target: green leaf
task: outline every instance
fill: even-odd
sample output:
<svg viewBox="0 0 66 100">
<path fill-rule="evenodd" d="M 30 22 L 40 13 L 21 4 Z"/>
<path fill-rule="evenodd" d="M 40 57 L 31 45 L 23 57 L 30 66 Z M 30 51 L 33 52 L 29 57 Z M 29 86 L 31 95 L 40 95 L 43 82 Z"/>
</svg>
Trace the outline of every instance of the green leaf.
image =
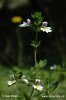
<svg viewBox="0 0 66 100">
<path fill-rule="evenodd" d="M 34 66 L 35 67 L 31 68 L 30 73 L 30 79 L 28 79 L 32 82 L 35 82 L 35 79 L 40 78 L 40 72 L 39 68 Z"/>
<path fill-rule="evenodd" d="M 37 30 L 36 26 L 33 24 L 30 25 L 30 30 L 34 32 L 38 31 Z"/>
<path fill-rule="evenodd" d="M 31 15 L 33 19 L 43 19 L 42 13 L 38 11 L 36 12 L 35 12 Z"/>
<path fill-rule="evenodd" d="M 32 41 L 31 46 L 38 48 L 36 47 L 40 46 L 40 41 L 35 42 L 37 41 Z"/>
<path fill-rule="evenodd" d="M 13 70 L 15 77 L 16 78 L 21 78 L 21 77 L 23 74 L 21 69 L 17 67 L 14 67 Z"/>
<path fill-rule="evenodd" d="M 30 100 L 29 96 L 25 93 L 24 94 L 25 100 Z"/>
<path fill-rule="evenodd" d="M 47 60 L 46 59 L 44 60 L 40 60 L 39 63 L 36 64 L 36 67 L 43 68 L 47 65 Z"/>
<path fill-rule="evenodd" d="M 35 98 L 37 95 L 37 97 L 42 94 L 44 93 L 41 91 L 38 92 L 34 94 Z"/>
<path fill-rule="evenodd" d="M 49 85 L 48 85 L 47 89 L 51 92 L 55 90 L 59 84 L 59 81 L 56 81 L 54 82 Z"/>
<path fill-rule="evenodd" d="M 49 80 L 48 76 L 45 80 L 44 84 L 47 86 L 49 84 Z"/>
<path fill-rule="evenodd" d="M 36 26 L 40 26 L 43 21 L 44 18 L 43 17 L 41 12 L 33 12 L 35 13 L 31 15 L 33 19 L 34 22 L 32 23 Z"/>
</svg>

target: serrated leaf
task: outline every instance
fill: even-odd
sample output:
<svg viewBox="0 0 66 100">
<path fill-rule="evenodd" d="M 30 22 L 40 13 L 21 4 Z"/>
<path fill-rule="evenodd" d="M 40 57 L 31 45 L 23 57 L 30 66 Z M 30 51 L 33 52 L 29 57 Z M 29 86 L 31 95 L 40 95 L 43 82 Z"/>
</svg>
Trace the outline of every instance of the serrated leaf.
<svg viewBox="0 0 66 100">
<path fill-rule="evenodd" d="M 46 59 L 44 60 L 40 60 L 39 63 L 36 64 L 36 67 L 43 68 L 47 65 L 47 60 Z"/>
<path fill-rule="evenodd" d="M 45 60 L 40 60 L 39 65 L 40 68 L 44 68 L 46 66 L 47 62 L 46 58 Z"/>
<path fill-rule="evenodd" d="M 44 18 L 43 17 L 41 12 L 35 12 L 31 15 L 32 17 L 34 22 L 32 23 L 36 26 L 40 26 L 43 21 Z"/>
<path fill-rule="evenodd" d="M 57 87 L 59 83 L 59 81 L 56 81 L 52 83 L 53 84 L 48 85 L 47 89 L 51 92 L 55 90 Z"/>
<path fill-rule="evenodd" d="M 21 77 L 23 74 L 21 69 L 17 67 L 14 67 L 13 70 L 15 78 L 21 78 Z"/>
</svg>

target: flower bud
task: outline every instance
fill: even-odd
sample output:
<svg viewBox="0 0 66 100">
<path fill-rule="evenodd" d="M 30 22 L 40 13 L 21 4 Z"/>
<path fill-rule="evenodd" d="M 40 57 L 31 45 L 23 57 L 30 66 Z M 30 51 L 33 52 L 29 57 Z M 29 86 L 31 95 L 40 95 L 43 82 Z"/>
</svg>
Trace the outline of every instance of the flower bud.
<svg viewBox="0 0 66 100">
<path fill-rule="evenodd" d="M 47 23 L 46 21 L 42 23 L 42 26 L 47 27 L 48 23 L 48 21 Z"/>
</svg>

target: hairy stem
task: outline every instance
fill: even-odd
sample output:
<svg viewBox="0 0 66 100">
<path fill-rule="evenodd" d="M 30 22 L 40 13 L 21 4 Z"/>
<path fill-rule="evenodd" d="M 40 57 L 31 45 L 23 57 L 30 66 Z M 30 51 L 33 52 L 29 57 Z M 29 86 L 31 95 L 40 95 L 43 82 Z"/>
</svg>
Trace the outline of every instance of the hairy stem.
<svg viewBox="0 0 66 100">
<path fill-rule="evenodd" d="M 35 45 L 34 51 L 34 55 L 35 65 L 37 62 L 37 47 Z M 38 36 L 38 32 L 36 32 L 36 37 L 35 40 L 37 44 Z"/>
</svg>

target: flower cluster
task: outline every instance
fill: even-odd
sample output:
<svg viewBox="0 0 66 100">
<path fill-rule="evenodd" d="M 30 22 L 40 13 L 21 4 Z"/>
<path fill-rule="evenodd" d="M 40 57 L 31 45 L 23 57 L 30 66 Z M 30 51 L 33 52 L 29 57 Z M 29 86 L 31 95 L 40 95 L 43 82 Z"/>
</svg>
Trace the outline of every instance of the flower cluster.
<svg viewBox="0 0 66 100">
<path fill-rule="evenodd" d="M 43 85 L 42 87 L 40 79 L 35 79 L 35 84 L 32 85 L 33 88 L 39 91 L 42 91 L 43 89 Z M 10 78 L 11 79 L 7 82 L 8 86 L 11 86 L 17 82 L 17 80 L 16 80 L 14 75 L 11 75 Z M 25 75 L 24 74 L 21 78 L 21 81 L 27 84 L 29 84 L 29 82 Z"/>
<path fill-rule="evenodd" d="M 7 81 L 8 86 L 10 86 L 16 83 L 17 81 L 14 75 L 12 75 L 11 74 L 10 79 L 11 80 Z M 24 74 L 21 78 L 21 81 L 27 84 L 29 83 L 29 82 L 25 75 Z"/>
<path fill-rule="evenodd" d="M 40 28 L 41 31 L 48 33 L 48 32 L 52 32 L 52 31 L 51 27 L 47 27 L 48 23 L 49 22 L 44 21 L 46 22 L 43 22 Z M 27 27 L 31 25 L 31 20 L 29 19 L 27 19 L 25 23 L 24 21 L 23 23 L 18 26 L 20 27 Z"/>
</svg>

